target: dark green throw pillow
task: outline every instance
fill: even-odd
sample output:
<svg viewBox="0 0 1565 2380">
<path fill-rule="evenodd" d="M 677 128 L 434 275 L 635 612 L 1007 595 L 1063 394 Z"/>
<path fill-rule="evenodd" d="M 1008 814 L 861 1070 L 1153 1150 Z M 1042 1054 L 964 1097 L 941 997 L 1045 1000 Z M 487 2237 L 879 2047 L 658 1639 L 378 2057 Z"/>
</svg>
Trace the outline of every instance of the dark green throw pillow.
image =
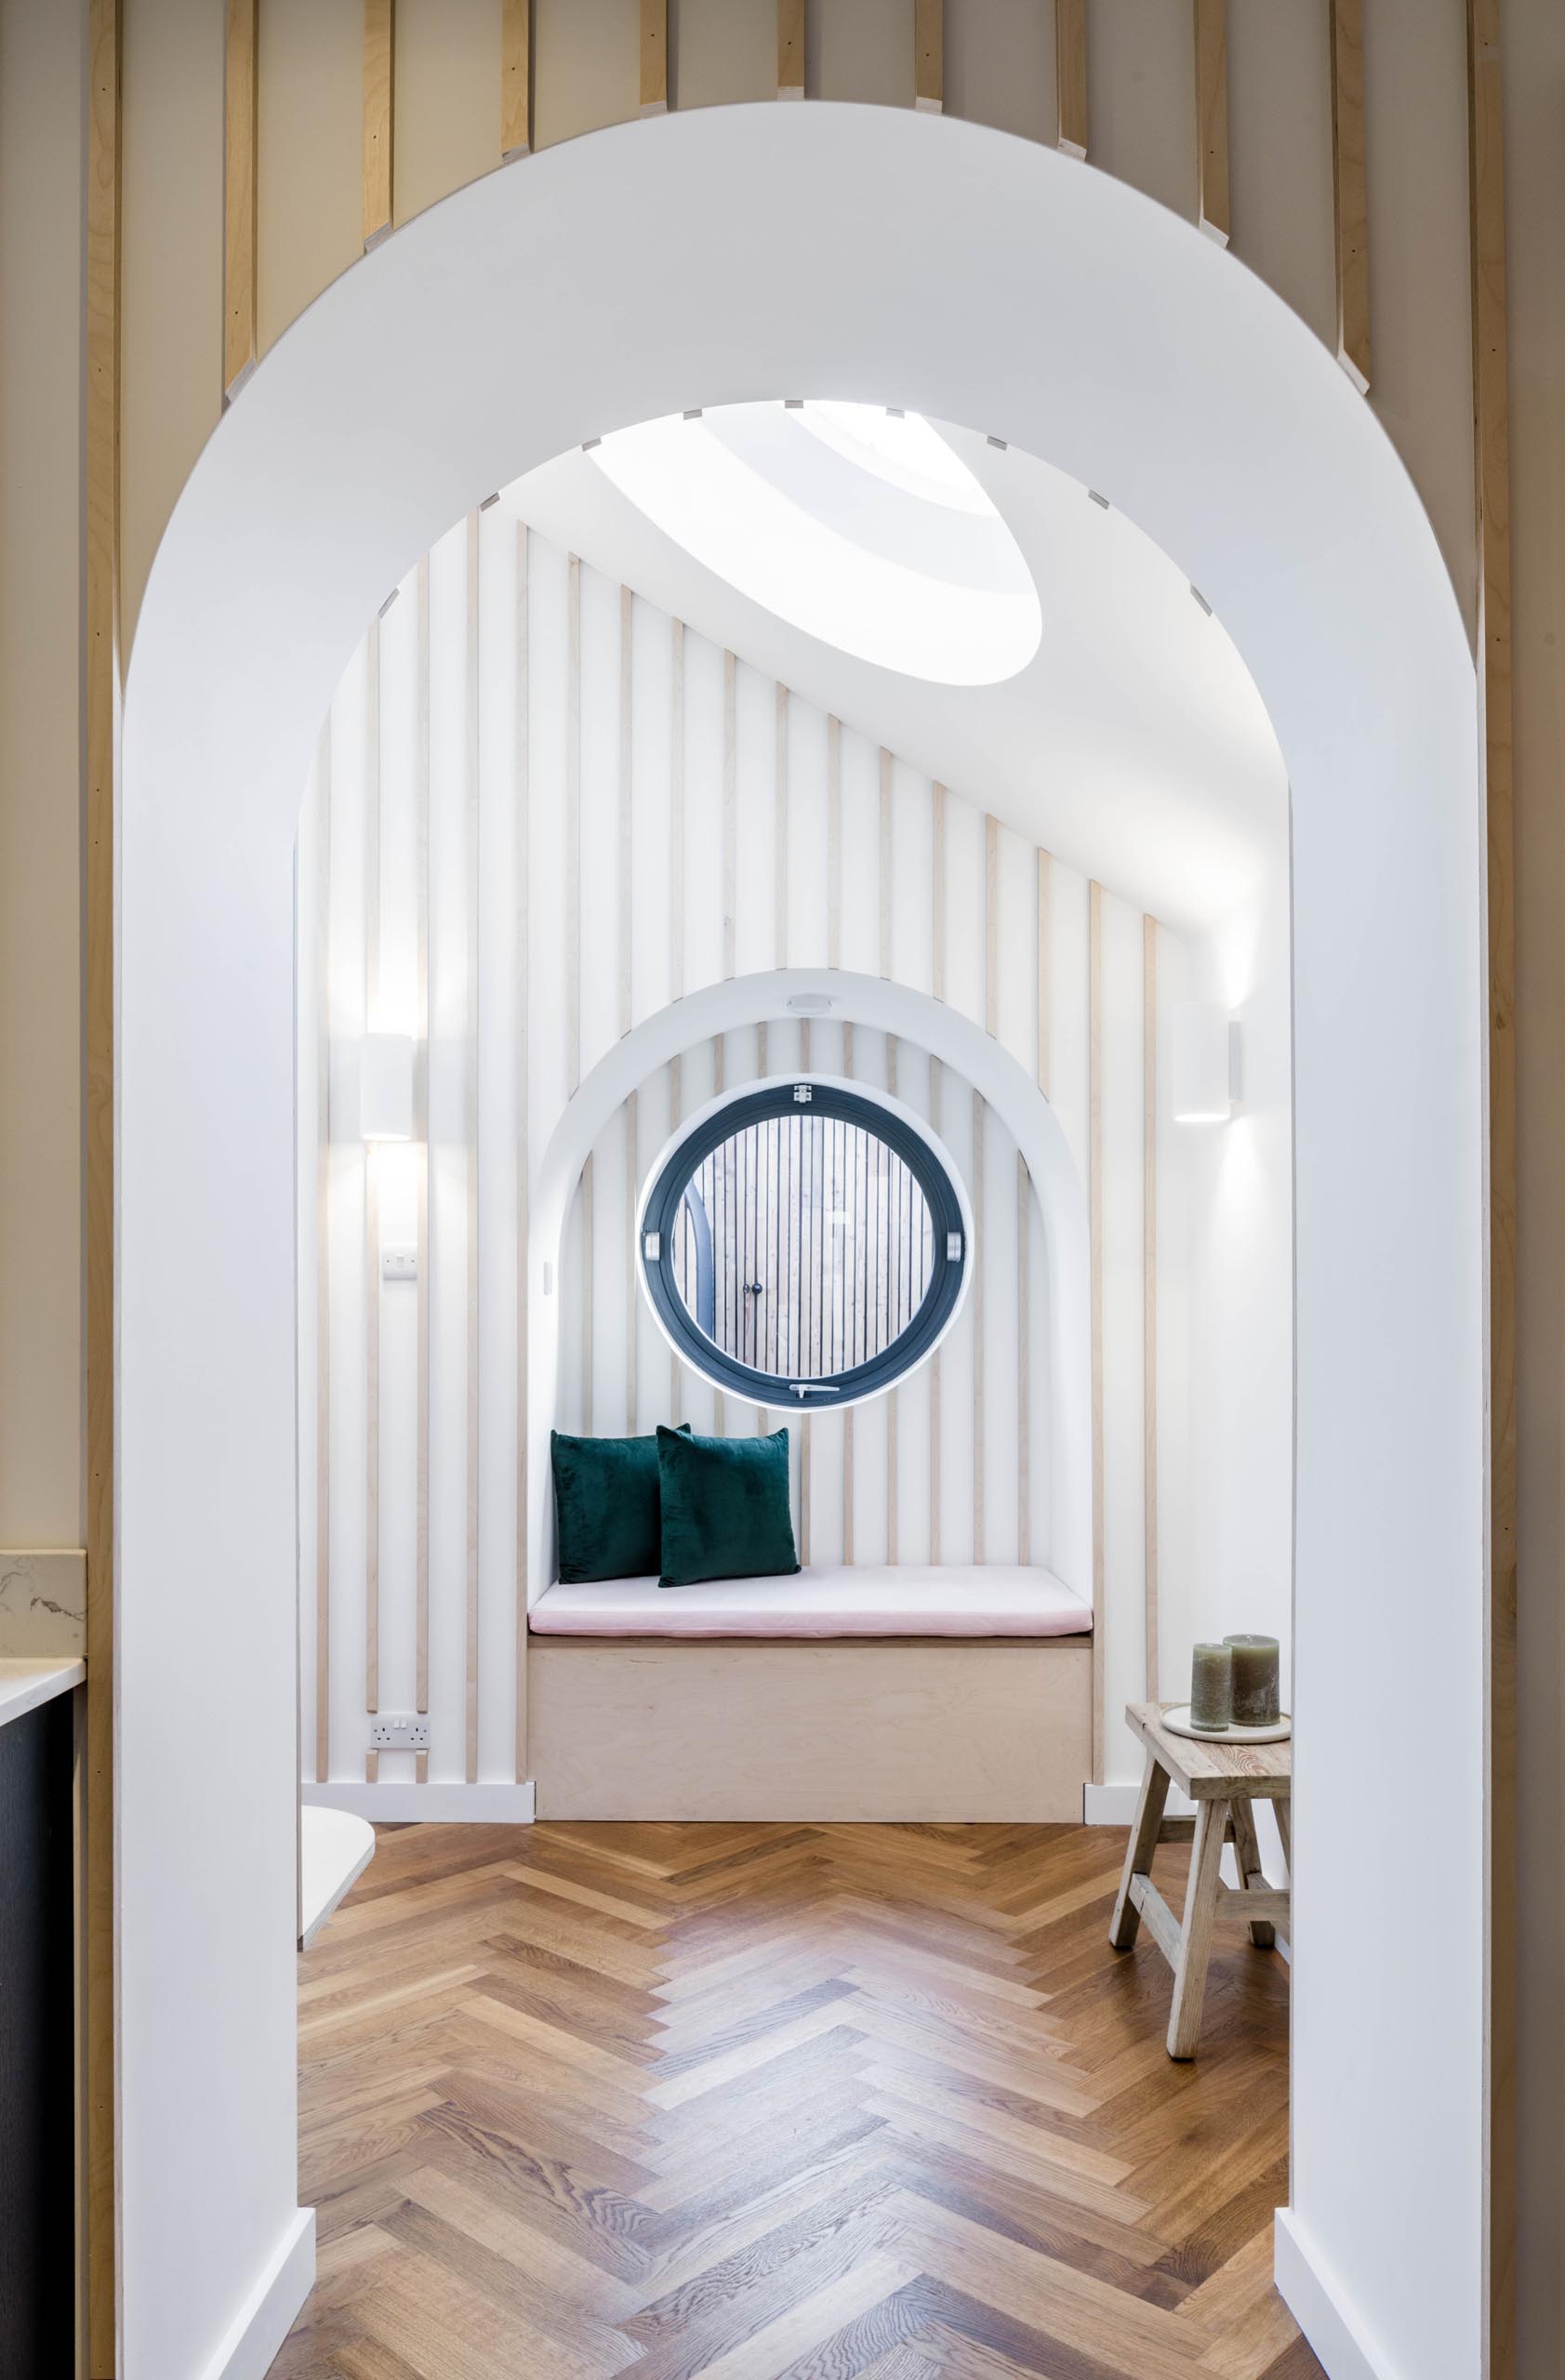
<svg viewBox="0 0 1565 2380">
<path fill-rule="evenodd" d="M 586 1437 L 550 1432 L 558 1530 L 558 1578 L 566 1584 L 651 1575 L 660 1568 L 659 1468 L 657 1440 L 653 1436 Z"/>
<path fill-rule="evenodd" d="M 662 1518 L 661 1588 L 678 1587 L 713 1579 L 794 1574 L 799 1570 L 789 1504 L 788 1429 L 762 1437 L 729 1438 L 683 1435 L 659 1426 L 657 1436 Z"/>
</svg>

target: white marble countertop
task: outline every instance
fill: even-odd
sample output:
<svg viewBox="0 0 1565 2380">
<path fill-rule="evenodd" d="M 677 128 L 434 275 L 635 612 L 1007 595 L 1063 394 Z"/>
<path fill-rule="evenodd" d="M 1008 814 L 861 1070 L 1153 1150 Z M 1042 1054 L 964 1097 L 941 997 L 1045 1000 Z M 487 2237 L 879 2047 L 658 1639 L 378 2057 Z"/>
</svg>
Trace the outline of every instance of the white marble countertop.
<svg viewBox="0 0 1565 2380">
<path fill-rule="evenodd" d="M 375 1836 L 370 1822 L 349 1812 L 327 1806 L 305 1805 L 300 1812 L 300 1947 L 305 1949 L 370 1861 L 375 1850 Z"/>
<path fill-rule="evenodd" d="M 86 1682 L 86 1664 L 80 1658 L 34 1656 L 0 1658 L 0 1726 L 9 1723 L 52 1699 Z"/>
</svg>

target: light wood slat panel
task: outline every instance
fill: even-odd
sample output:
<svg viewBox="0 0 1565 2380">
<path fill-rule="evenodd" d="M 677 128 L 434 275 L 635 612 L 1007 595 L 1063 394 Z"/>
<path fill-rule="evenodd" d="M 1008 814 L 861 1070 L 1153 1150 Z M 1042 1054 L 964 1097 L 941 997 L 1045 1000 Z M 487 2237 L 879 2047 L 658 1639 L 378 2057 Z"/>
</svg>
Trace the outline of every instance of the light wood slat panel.
<svg viewBox="0 0 1565 2380">
<path fill-rule="evenodd" d="M 431 615 L 429 559 L 421 557 L 416 575 L 416 659 L 414 776 L 415 993 L 418 1038 L 416 1133 L 420 1145 L 417 1179 L 415 1586 L 416 1710 L 422 1715 L 429 1710 L 430 1376 L 431 1346 L 430 1223 L 432 1178 L 429 1097 L 429 1051 L 431 1035 L 430 865 L 431 801 Z M 419 1753 L 418 1766 L 427 1775 L 427 1755 Z"/>
<path fill-rule="evenodd" d="M 942 1529 L 941 1460 L 941 1418 L 943 1374 L 943 1351 L 937 1344 L 930 1359 L 929 1527 L 929 1561 L 933 1567 L 941 1561 Z M 929 1062 L 929 1097 L 931 1128 L 937 1136 L 941 1130 L 943 1066 L 939 1059 L 932 1057 Z"/>
<path fill-rule="evenodd" d="M 670 1136 L 678 1131 L 683 1115 L 683 1063 L 681 1055 L 677 1053 L 669 1061 L 669 1109 Z M 678 1355 L 670 1349 L 670 1408 L 669 1425 L 676 1428 L 683 1418 L 683 1368 Z M 762 1071 L 764 1072 L 764 1046 L 763 1035 Z"/>
<path fill-rule="evenodd" d="M 567 1096 L 574 1096 L 580 1080 L 581 939 L 581 636 L 580 559 L 572 552 L 568 562 L 567 714 L 565 745 L 564 900 L 564 973 Z"/>
<path fill-rule="evenodd" d="M 670 870 L 670 982 L 671 999 L 683 998 L 685 986 L 686 791 L 684 625 L 676 618 L 671 625 L 670 659 L 670 741 L 669 865 Z"/>
<path fill-rule="evenodd" d="M 579 1189 L 583 1257 L 581 1319 L 582 1360 L 582 1431 L 587 1436 L 593 1434 L 594 1408 L 594 1377 L 595 1182 L 594 1160 L 590 1151 L 583 1165 Z"/>
<path fill-rule="evenodd" d="M 887 1563 L 895 1566 L 899 1560 L 899 1388 L 893 1384 L 886 1397 L 887 1427 L 886 1448 Z M 898 1096 L 898 1040 L 896 1035 L 887 1034 L 885 1042 L 887 1091 L 892 1098 Z M 882 826 L 888 825 L 889 813 L 883 800 L 889 779 L 889 767 L 882 766 Z M 888 762 L 889 756 L 882 754 L 882 763 Z M 938 1362 L 937 1352 L 933 1361 Z"/>
<path fill-rule="evenodd" d="M 1229 179 L 1227 45 L 1227 0 L 1194 0 L 1198 125 L 1198 220 L 1200 228 L 1226 246 L 1231 232 Z"/>
<path fill-rule="evenodd" d="M 228 0 L 225 36 L 224 204 L 224 343 L 223 381 L 225 396 L 232 399 L 253 367 L 257 357 L 257 245 L 259 140 L 257 49 L 257 0 Z"/>
<path fill-rule="evenodd" d="M 532 143 L 531 101 L 531 0 L 500 0 L 501 41 L 500 114 L 500 150 L 502 161 L 529 154 Z"/>
<path fill-rule="evenodd" d="M 985 1026 L 990 1038 L 999 1038 L 999 969 L 1000 965 L 999 893 L 999 825 L 992 815 L 985 814 Z"/>
<path fill-rule="evenodd" d="M 1094 879 L 1089 885 L 1089 1168 L 1092 1501 L 1094 1621 L 1094 1782 L 1102 1783 L 1105 1727 L 1104 1697 L 1105 1678 L 1103 1633 L 1105 1622 L 1104 1525 L 1105 1521 L 1104 1429 L 1102 1029 L 1102 887 Z"/>
<path fill-rule="evenodd" d="M 1338 359 L 1361 391 L 1370 386 L 1371 357 L 1369 325 L 1368 256 L 1362 0 L 1332 0 L 1330 17 L 1337 337 Z"/>
<path fill-rule="evenodd" d="M 626 1231 L 627 1393 L 627 1430 L 631 1435 L 637 1434 L 639 1403 L 637 1234 L 634 1228 L 639 1190 L 639 1111 L 637 1091 L 632 1090 L 626 1100 Z"/>
<path fill-rule="evenodd" d="M 471 510 L 466 522 L 465 718 L 464 774 L 466 1018 L 466 1371 L 465 1722 L 467 1782 L 478 1780 L 479 1584 L 479 1496 L 480 1272 L 479 1096 L 480 988 L 478 948 L 480 865 L 479 705 L 481 515 Z"/>
<path fill-rule="evenodd" d="M 723 689 L 722 830 L 723 965 L 724 979 L 732 980 L 736 972 L 736 887 L 737 792 L 736 771 L 736 660 L 733 652 L 723 652 Z"/>
<path fill-rule="evenodd" d="M 1030 1423 L 1031 1296 L 1030 1182 L 1025 1160 L 1018 1150 L 1016 1157 L 1017 1406 L 1017 1487 L 1018 1563 L 1025 1566 L 1031 1562 Z"/>
<path fill-rule="evenodd" d="M 362 226 L 365 247 L 373 246 L 391 231 L 394 218 L 394 0 L 365 0 L 365 29 Z"/>
<path fill-rule="evenodd" d="M 332 1144 L 330 957 L 332 792 L 330 717 L 321 735 L 318 764 L 319 862 L 315 880 L 316 1025 L 316 1308 L 315 1592 L 315 1771 L 317 1781 L 325 1782 L 330 1775 L 331 1443 L 330 1260 Z"/>
<path fill-rule="evenodd" d="M 1057 146 L 1068 153 L 1083 158 L 1087 155 L 1088 128 L 1085 0 L 1055 0 L 1056 80 L 1058 117 Z"/>
<path fill-rule="evenodd" d="M 915 107 L 922 112 L 942 112 L 944 99 L 944 0 L 915 0 L 914 23 L 915 63 Z"/>
<path fill-rule="evenodd" d="M 842 968 L 842 810 L 840 720 L 829 715 L 827 754 L 828 797 L 828 967 L 833 971 Z"/>
<path fill-rule="evenodd" d="M 855 1526 L 854 1504 L 855 1479 L 855 1410 L 851 1406 L 842 1416 L 842 1564 L 852 1566 L 855 1559 Z M 842 1073 L 851 1081 L 855 1076 L 855 1032 L 851 1020 L 842 1026 Z M 837 892 L 839 918 L 841 906 L 842 842 L 840 827 L 841 790 L 839 772 L 837 790 L 838 823 L 832 877 Z"/>
<path fill-rule="evenodd" d="M 933 787 L 932 974 L 933 996 L 938 1000 L 946 999 L 947 903 L 947 789 L 937 782 Z"/>
<path fill-rule="evenodd" d="M 640 113 L 643 117 L 665 112 L 668 105 L 668 0 L 641 0 L 640 55 Z"/>
<path fill-rule="evenodd" d="M 893 764 L 891 753 L 882 747 L 880 755 L 879 795 L 879 968 L 882 978 L 889 978 L 892 971 L 892 932 L 894 869 L 893 824 Z"/>
<path fill-rule="evenodd" d="M 788 858 L 789 780 L 789 689 L 778 683 L 776 689 L 776 794 L 774 844 L 774 909 L 775 965 L 780 969 L 789 963 L 789 879 Z"/>
<path fill-rule="evenodd" d="M 777 97 L 783 99 L 802 99 L 804 95 L 806 25 L 806 0 L 777 0 Z"/>
<path fill-rule="evenodd" d="M 85 817 L 84 1086 L 86 1634 L 87 1667 L 85 1809 L 86 2288 L 88 2369 L 92 2380 L 111 2380 L 116 2369 L 117 2277 L 115 2242 L 114 1897 L 113 1881 L 114 1403 L 115 744 L 120 688 L 118 588 L 120 501 L 121 211 L 121 52 L 119 0 L 88 0 L 85 311 L 84 468 Z"/>
<path fill-rule="evenodd" d="M 972 1274 L 969 1294 L 974 1316 L 972 1420 L 973 1535 L 973 1560 L 980 1566 L 986 1558 L 986 1455 L 985 1400 L 984 1229 L 986 1111 L 982 1095 L 975 1091 L 972 1096 L 973 1163 L 972 1194 L 975 1226 L 967 1256 Z"/>
<path fill-rule="evenodd" d="M 379 1466 L 380 1316 L 379 1187 L 377 1146 L 363 1143 L 364 1202 L 363 1249 L 365 1326 L 366 1454 L 365 1487 L 365 1710 L 373 1715 L 379 1708 Z M 371 624 L 366 645 L 365 704 L 365 772 L 364 833 L 365 911 L 364 1005 L 366 1034 L 378 1029 L 380 991 L 381 824 L 380 628 L 378 620 Z M 377 1781 L 379 1756 L 371 1750 L 365 1755 L 366 1781 Z"/>
<path fill-rule="evenodd" d="M 1039 1089 L 1049 1097 L 1051 1077 L 1051 1013 L 1050 977 L 1052 952 L 1051 940 L 1051 856 L 1046 851 L 1039 850 L 1036 856 L 1036 1033 L 1037 1044 L 1036 1075 Z"/>
<path fill-rule="evenodd" d="M 1157 1148 L 1159 1104 L 1158 1033 L 1158 925 L 1148 915 L 1143 920 L 1144 1176 L 1143 1181 L 1144 1262 L 1143 1306 L 1144 1310 L 1143 1388 L 1144 1407 L 1144 1576 L 1147 1698 L 1153 1701 L 1159 1696 L 1158 1258 L 1158 1179 Z"/>
<path fill-rule="evenodd" d="M 619 723 L 617 807 L 618 855 L 618 1030 L 622 1035 L 630 1029 L 633 1013 L 633 949 L 635 911 L 632 867 L 633 741 L 633 594 L 629 588 L 621 587 L 619 609 Z"/>
<path fill-rule="evenodd" d="M 516 975 L 513 994 L 515 1090 L 516 1244 L 516 1538 L 514 1773 L 517 1782 L 527 1778 L 526 1676 L 530 1503 L 528 1483 L 529 1400 L 528 1349 L 531 1283 L 529 1233 L 530 1210 L 529 1045 L 531 1020 L 529 965 L 530 933 L 530 774 L 529 532 L 525 523 L 516 524 L 515 570 L 513 781 L 515 805 L 513 910 L 515 924 Z"/>
<path fill-rule="evenodd" d="M 1518 1965 L 1517 1780 L 1517 1246 L 1515 850 L 1507 331 L 1500 0 L 1469 0 L 1469 185 L 1475 417 L 1475 483 L 1479 559 L 1478 641 L 1487 826 L 1489 1157 L 1489 1574 L 1486 1618 L 1489 1697 L 1484 1992 L 1487 2049 L 1484 2128 L 1485 2320 L 1492 2380 L 1507 2380 L 1516 2364 L 1517 2018 L 1513 1980 Z"/>
</svg>

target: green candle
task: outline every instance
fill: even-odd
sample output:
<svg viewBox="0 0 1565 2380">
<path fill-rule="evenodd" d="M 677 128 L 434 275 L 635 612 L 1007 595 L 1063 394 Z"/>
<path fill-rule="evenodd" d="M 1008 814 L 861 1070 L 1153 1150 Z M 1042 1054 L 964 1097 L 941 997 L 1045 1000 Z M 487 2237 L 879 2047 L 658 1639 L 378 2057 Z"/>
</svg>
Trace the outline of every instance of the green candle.
<svg viewBox="0 0 1565 2380">
<path fill-rule="evenodd" d="M 1194 1645 L 1190 1712 L 1192 1726 L 1217 1733 L 1227 1728 L 1232 1717 L 1233 1654 L 1228 1644 L 1206 1642 Z"/>
<path fill-rule="evenodd" d="M 1240 1633 L 1225 1639 L 1232 1653 L 1232 1717 L 1235 1725 L 1256 1726 L 1275 1726 L 1280 1718 L 1280 1646 L 1277 1637 Z"/>
</svg>

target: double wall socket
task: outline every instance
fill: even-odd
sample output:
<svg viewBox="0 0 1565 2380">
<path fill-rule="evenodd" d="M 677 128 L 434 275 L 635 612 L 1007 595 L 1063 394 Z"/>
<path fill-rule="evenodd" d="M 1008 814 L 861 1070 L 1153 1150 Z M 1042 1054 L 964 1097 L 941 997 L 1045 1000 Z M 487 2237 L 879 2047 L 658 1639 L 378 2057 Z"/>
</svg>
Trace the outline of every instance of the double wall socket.
<svg viewBox="0 0 1565 2380">
<path fill-rule="evenodd" d="M 430 1746 L 430 1726 L 428 1717 L 404 1713 L 381 1713 L 371 1717 L 371 1747 L 377 1749 L 411 1750 L 428 1750 Z"/>
</svg>

